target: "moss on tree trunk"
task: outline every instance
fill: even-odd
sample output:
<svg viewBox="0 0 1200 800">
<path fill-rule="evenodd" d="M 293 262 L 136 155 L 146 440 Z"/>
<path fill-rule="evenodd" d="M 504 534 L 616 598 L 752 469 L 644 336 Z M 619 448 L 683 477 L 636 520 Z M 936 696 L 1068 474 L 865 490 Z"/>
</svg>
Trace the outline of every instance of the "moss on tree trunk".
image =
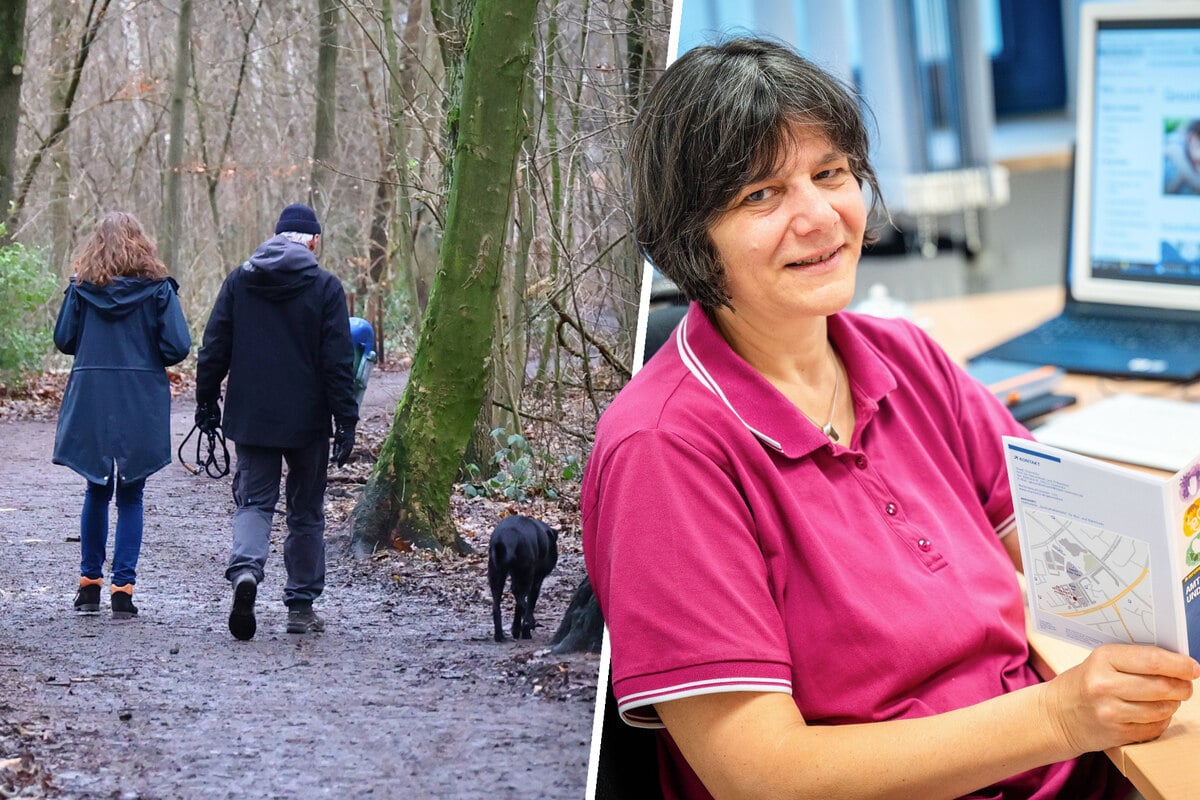
<svg viewBox="0 0 1200 800">
<path fill-rule="evenodd" d="M 454 529 L 448 502 L 486 387 L 486 374 L 492 350 L 493 312 L 502 268 L 517 158 L 525 132 L 522 116 L 523 87 L 532 51 L 536 0 L 476 0 L 463 60 L 461 105 L 449 113 L 456 115 L 458 128 L 448 209 L 439 265 L 422 325 L 410 378 L 375 467 L 355 511 L 353 540 L 359 553 L 383 545 L 470 549 Z"/>
</svg>

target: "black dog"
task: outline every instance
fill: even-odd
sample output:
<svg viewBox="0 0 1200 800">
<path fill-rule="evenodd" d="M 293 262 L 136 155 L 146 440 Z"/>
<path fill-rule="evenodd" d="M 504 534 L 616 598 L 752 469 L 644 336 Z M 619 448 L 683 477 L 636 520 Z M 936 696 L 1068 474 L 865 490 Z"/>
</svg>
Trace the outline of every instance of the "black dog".
<svg viewBox="0 0 1200 800">
<path fill-rule="evenodd" d="M 513 638 L 531 638 L 531 630 L 535 627 L 534 608 L 544 579 L 556 565 L 558 556 L 557 543 L 558 532 L 541 521 L 522 515 L 504 517 L 493 530 L 489 544 L 488 577 L 493 599 L 493 613 L 495 642 L 505 641 L 501 620 L 501 600 L 506 580 L 511 574 L 511 590 L 517 602 L 511 630 Z"/>
</svg>

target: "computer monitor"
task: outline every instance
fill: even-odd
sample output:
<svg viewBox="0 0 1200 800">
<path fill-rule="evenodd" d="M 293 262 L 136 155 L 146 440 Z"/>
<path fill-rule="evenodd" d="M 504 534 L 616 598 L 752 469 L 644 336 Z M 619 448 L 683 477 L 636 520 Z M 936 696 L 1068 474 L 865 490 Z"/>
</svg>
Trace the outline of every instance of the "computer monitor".
<svg viewBox="0 0 1200 800">
<path fill-rule="evenodd" d="M 1085 3 L 1080 14 L 1076 157 L 1069 267 L 1072 295 L 1080 301 L 1200 311 L 1200 3 L 1176 0 L 1159 2 Z"/>
</svg>

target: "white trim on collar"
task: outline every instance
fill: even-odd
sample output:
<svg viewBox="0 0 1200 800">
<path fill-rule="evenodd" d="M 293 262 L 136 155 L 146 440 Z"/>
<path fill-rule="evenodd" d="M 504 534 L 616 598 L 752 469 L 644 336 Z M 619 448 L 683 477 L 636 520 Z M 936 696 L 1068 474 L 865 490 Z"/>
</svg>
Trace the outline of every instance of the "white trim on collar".
<svg viewBox="0 0 1200 800">
<path fill-rule="evenodd" d="M 744 426 L 763 443 L 779 452 L 783 452 L 783 447 L 779 442 L 749 425 L 734 407 L 714 378 L 710 375 L 691 348 L 686 335 L 688 315 L 685 315 L 677 326 L 675 336 L 677 348 L 683 363 L 698 381 L 716 395 Z"/>
</svg>

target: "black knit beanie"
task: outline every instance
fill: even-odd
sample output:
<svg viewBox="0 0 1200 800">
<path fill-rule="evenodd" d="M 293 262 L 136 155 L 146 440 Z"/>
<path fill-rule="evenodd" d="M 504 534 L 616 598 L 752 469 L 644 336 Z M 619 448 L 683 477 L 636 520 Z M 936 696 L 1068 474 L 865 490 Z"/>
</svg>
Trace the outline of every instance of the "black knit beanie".
<svg viewBox="0 0 1200 800">
<path fill-rule="evenodd" d="M 317 235 L 321 235 L 321 227 L 312 208 L 304 204 L 290 204 L 283 210 L 275 227 L 275 233 L 294 232 Z"/>
</svg>

